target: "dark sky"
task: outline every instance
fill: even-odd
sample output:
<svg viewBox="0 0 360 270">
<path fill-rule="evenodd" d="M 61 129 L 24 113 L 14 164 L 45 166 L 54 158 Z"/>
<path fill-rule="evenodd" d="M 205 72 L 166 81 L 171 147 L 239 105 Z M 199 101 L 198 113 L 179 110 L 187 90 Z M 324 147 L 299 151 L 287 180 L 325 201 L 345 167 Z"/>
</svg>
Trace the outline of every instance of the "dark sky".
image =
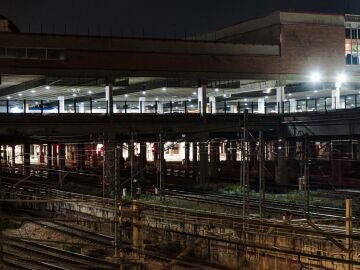
<svg viewBox="0 0 360 270">
<path fill-rule="evenodd" d="M 22 31 L 28 31 L 30 25 L 31 32 L 40 31 L 41 23 L 43 31 L 50 32 L 55 28 L 55 32 L 64 32 L 66 27 L 67 34 L 77 32 L 87 33 L 89 28 L 91 34 L 97 34 L 101 31 L 102 36 L 111 32 L 115 35 L 128 35 L 132 34 L 141 35 L 144 29 L 145 35 L 172 36 L 176 30 L 177 35 L 190 34 L 212 30 L 250 18 L 264 15 L 276 10 L 319 11 L 323 12 L 360 14 L 360 0 L 354 0 L 60 0 L 0 0 L 0 13 L 10 19 L 19 26 Z"/>
</svg>

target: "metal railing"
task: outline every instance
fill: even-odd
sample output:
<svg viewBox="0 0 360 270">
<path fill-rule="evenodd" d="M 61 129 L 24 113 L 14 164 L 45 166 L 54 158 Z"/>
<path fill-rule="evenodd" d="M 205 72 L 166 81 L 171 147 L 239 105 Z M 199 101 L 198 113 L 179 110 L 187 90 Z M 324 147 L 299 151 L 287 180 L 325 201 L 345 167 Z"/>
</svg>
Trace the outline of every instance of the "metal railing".
<svg viewBox="0 0 360 270">
<path fill-rule="evenodd" d="M 354 95 L 341 96 L 340 99 L 328 97 L 320 98 L 309 98 L 297 100 L 290 100 L 282 102 L 266 102 L 261 103 L 255 102 L 239 102 L 230 100 L 226 100 L 213 103 L 209 101 L 206 105 L 206 113 L 211 114 L 232 114 L 243 113 L 246 109 L 249 113 L 256 114 L 282 114 L 308 112 L 323 112 L 347 109 L 360 108 L 360 94 Z M 74 100 L 62 102 L 58 100 L 0 100 L 0 114 L 33 114 L 48 115 L 71 114 L 109 114 L 109 107 L 107 101 L 99 101 L 90 99 L 80 101 Z M 113 101 L 113 114 L 200 114 L 201 103 L 196 100 L 188 101 Z"/>
</svg>

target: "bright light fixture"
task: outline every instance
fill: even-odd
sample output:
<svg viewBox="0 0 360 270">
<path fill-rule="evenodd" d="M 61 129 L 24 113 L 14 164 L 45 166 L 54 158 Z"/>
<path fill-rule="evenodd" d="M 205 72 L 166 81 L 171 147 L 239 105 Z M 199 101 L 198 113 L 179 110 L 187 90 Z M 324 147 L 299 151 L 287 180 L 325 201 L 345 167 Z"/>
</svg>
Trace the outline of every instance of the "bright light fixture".
<svg viewBox="0 0 360 270">
<path fill-rule="evenodd" d="M 74 93 L 71 95 L 74 97 L 78 96 Z"/>
<path fill-rule="evenodd" d="M 314 93 L 318 93 L 318 90 L 314 90 Z"/>
<path fill-rule="evenodd" d="M 267 94 L 271 93 L 272 88 L 271 90 L 271 88 L 268 88 L 262 92 Z"/>
<path fill-rule="evenodd" d="M 23 94 L 22 93 L 18 93 L 18 96 L 22 96 Z"/>
<path fill-rule="evenodd" d="M 319 72 L 315 72 L 311 74 L 310 77 L 311 82 L 316 83 L 321 81 L 321 74 Z"/>
<path fill-rule="evenodd" d="M 162 91 L 166 91 L 168 89 L 166 87 L 162 87 Z"/>
<path fill-rule="evenodd" d="M 92 94 L 92 91 L 90 90 L 89 89 L 88 94 Z"/>
<path fill-rule="evenodd" d="M 309 95 L 308 97 L 307 95 L 306 99 L 310 99 Z"/>
<path fill-rule="evenodd" d="M 227 97 L 227 95 L 225 94 L 222 95 L 225 97 Z"/>
<path fill-rule="evenodd" d="M 346 82 L 347 78 L 346 79 L 346 74 L 342 73 L 339 73 L 336 77 L 336 83 L 342 84 L 342 83 Z"/>
<path fill-rule="evenodd" d="M 288 93 L 288 96 L 292 96 L 292 93 Z"/>
<path fill-rule="evenodd" d="M 9 96 L 7 96 L 7 99 L 11 99 L 11 97 Z"/>
<path fill-rule="evenodd" d="M 128 94 L 123 95 L 125 96 L 126 99 L 128 96 Z"/>
<path fill-rule="evenodd" d="M 219 88 L 215 88 L 215 92 L 218 92 L 219 90 Z"/>
<path fill-rule="evenodd" d="M 145 95 L 146 95 L 146 91 L 142 91 L 142 94 Z"/>
<path fill-rule="evenodd" d="M 268 99 L 268 96 L 265 96 L 265 99 Z"/>
<path fill-rule="evenodd" d="M 157 96 L 155 100 L 158 101 L 159 99 Z"/>
<path fill-rule="evenodd" d="M 193 95 L 196 95 L 196 92 L 193 92 Z"/>
<path fill-rule="evenodd" d="M 46 90 L 49 90 L 50 88 L 49 84 L 48 86 L 47 84 L 45 87 Z"/>
</svg>

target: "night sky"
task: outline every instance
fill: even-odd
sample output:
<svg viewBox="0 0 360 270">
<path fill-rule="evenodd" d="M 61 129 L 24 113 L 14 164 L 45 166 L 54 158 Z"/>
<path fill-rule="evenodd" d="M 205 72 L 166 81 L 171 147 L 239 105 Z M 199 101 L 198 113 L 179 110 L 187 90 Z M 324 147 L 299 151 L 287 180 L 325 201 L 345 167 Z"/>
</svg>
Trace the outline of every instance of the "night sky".
<svg viewBox="0 0 360 270">
<path fill-rule="evenodd" d="M 105 35 L 139 35 L 166 37 L 181 36 L 213 30 L 250 18 L 265 15 L 276 10 L 311 11 L 360 14 L 360 0 L 354 0 L 243 0 L 121 0 L 0 0 L 0 13 L 13 21 L 22 31 L 27 32 L 30 27 L 30 32 L 49 32 L 66 33 L 98 34 Z"/>
</svg>

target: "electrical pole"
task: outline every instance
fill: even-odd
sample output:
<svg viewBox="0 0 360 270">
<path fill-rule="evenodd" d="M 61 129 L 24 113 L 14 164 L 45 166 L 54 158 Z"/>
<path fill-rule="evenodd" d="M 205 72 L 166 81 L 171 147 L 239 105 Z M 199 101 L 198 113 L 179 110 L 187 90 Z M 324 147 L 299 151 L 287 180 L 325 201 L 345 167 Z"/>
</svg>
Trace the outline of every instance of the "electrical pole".
<svg viewBox="0 0 360 270">
<path fill-rule="evenodd" d="M 261 130 L 259 133 L 259 152 L 258 150 L 259 155 L 258 160 L 259 158 L 259 212 L 260 218 L 263 218 L 264 216 L 265 195 L 265 190 L 264 171 L 264 144 L 263 133 Z"/>
<path fill-rule="evenodd" d="M 3 224 L 1 224 L 3 222 L 2 213 L 2 207 L 3 201 L 2 203 L 3 195 L 2 178 L 2 167 L 0 167 L 0 223 L 1 221 L 0 225 L 0 269 L 3 269 L 4 265 L 3 254 Z"/>
<path fill-rule="evenodd" d="M 119 161 L 120 159 L 120 149 L 116 145 L 115 150 L 115 168 L 114 187 L 114 207 L 115 212 L 114 229 L 114 256 L 116 257 L 118 254 L 118 227 L 119 217 L 118 198 L 119 192 L 118 187 L 119 189 L 120 175 Z"/>
<path fill-rule="evenodd" d="M 247 110 L 245 110 L 244 113 L 244 124 L 243 129 L 242 158 L 242 181 L 243 187 L 242 185 L 243 195 L 243 217 L 245 218 L 247 212 L 248 196 L 249 183 L 248 172 L 248 164 L 247 160 L 248 156 L 248 149 L 247 145 L 248 137 L 248 133 L 246 125 L 247 119 Z"/>
<path fill-rule="evenodd" d="M 243 201 L 242 215 L 243 221 L 243 226 L 242 237 L 243 241 L 245 241 L 247 237 L 246 230 L 247 228 L 246 219 L 248 204 L 248 195 L 249 197 L 248 190 L 249 185 L 248 172 L 248 166 L 247 157 L 248 159 L 247 146 L 248 135 L 247 126 L 247 115 L 248 111 L 244 109 L 243 127 L 242 138 L 241 145 L 242 143 L 241 151 L 242 155 L 241 174 L 240 173 L 241 181 L 241 186 Z"/>
<path fill-rule="evenodd" d="M 304 176 L 303 174 L 304 186 L 304 215 L 305 219 L 310 219 L 310 201 L 309 182 L 309 171 L 308 142 L 308 138 L 306 133 L 303 137 L 303 170 Z"/>
<path fill-rule="evenodd" d="M 162 139 L 162 135 L 160 132 L 159 137 L 159 160 L 160 158 L 159 165 L 159 189 L 160 199 L 163 199 L 163 195 L 164 181 L 163 167 L 164 151 L 163 143 Z"/>
<path fill-rule="evenodd" d="M 105 198 L 105 183 L 106 179 L 105 168 L 106 156 L 105 149 L 106 151 L 105 146 L 105 136 L 103 133 L 103 156 L 102 173 L 102 197 Z"/>
<path fill-rule="evenodd" d="M 346 236 L 347 234 L 346 243 L 346 249 L 348 250 L 347 255 L 347 260 L 352 261 L 353 259 L 353 250 L 352 252 L 353 246 L 353 241 L 351 237 L 352 233 L 352 201 L 351 199 L 347 199 L 345 200 L 346 214 Z M 349 270 L 353 270 L 353 265 L 350 263 L 349 262 L 348 268 Z"/>
<path fill-rule="evenodd" d="M 133 191 L 134 173 L 134 139 L 133 133 L 131 133 L 131 141 L 128 150 L 130 154 L 130 181 L 131 179 L 130 188 L 130 193 L 132 199 L 133 197 Z"/>
</svg>

